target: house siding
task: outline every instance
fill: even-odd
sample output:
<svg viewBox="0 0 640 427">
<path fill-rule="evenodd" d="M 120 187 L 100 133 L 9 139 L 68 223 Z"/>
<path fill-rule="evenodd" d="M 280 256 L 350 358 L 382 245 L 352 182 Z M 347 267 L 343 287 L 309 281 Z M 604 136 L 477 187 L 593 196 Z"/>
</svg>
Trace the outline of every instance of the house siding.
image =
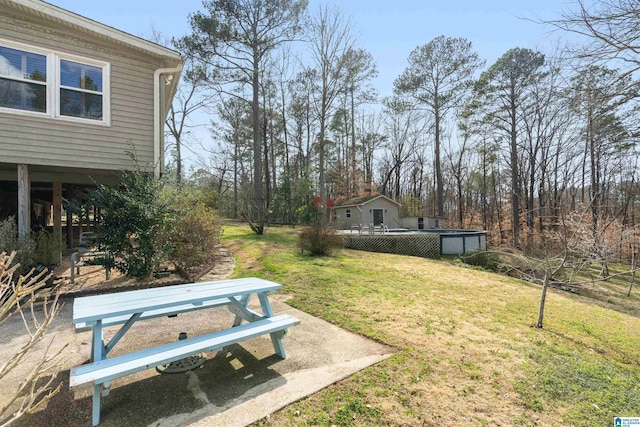
<svg viewBox="0 0 640 427">
<path fill-rule="evenodd" d="M 99 39 L 92 39 L 88 34 L 76 32 L 69 28 L 57 27 L 51 23 L 13 12 L 0 10 L 0 39 L 110 63 L 110 126 L 99 123 L 82 123 L 58 118 L 0 112 L 0 162 L 7 163 L 112 170 L 130 169 L 133 165 L 127 153 L 134 144 L 140 164 L 153 163 L 154 149 L 154 107 L 153 78 L 155 69 L 165 67 L 175 67 L 178 63 L 168 64 L 165 60 L 151 56 L 127 47 Z"/>
</svg>

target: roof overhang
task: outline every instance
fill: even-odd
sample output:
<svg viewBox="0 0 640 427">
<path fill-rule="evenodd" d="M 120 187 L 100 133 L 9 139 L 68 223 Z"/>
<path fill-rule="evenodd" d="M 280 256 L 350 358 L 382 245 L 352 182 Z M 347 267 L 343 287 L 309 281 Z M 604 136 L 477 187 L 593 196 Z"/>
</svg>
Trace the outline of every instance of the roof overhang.
<svg viewBox="0 0 640 427">
<path fill-rule="evenodd" d="M 16 10 L 33 16 L 42 19 L 72 28 L 78 31 L 91 34 L 99 38 L 106 39 L 111 41 L 146 53 L 154 56 L 161 57 L 176 61 L 181 61 L 181 55 L 176 51 L 98 22 L 40 0 L 0 0 L 0 5 L 4 5 Z"/>
</svg>

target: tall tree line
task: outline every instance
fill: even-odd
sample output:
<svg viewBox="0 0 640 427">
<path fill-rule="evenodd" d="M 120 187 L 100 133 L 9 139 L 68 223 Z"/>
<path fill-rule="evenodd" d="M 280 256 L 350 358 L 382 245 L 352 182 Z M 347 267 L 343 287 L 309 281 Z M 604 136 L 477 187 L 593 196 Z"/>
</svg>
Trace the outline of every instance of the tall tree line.
<svg viewBox="0 0 640 427">
<path fill-rule="evenodd" d="M 337 9 L 322 7 L 310 12 L 304 0 L 220 0 L 205 2 L 205 9 L 189 16 L 193 33 L 175 42 L 192 59 L 200 87 L 216 94 L 211 125 L 214 144 L 208 162 L 193 179 L 218 191 L 224 215 L 248 219 L 258 234 L 270 218 L 292 224 L 316 218 L 320 207 L 322 218 L 336 222 L 326 205 L 364 195 L 383 194 L 402 202 L 404 215 L 445 217 L 450 227 L 487 228 L 492 242 L 531 250 L 547 244 L 570 212 L 587 212 L 592 246 L 599 247 L 615 233 L 629 233 L 637 227 L 638 161 L 636 116 L 638 83 L 624 62 L 581 60 L 594 52 L 559 51 L 545 52 L 514 46 L 487 67 L 469 40 L 441 35 L 419 46 L 409 55 L 406 70 L 397 77 L 390 97 L 380 99 L 373 83 L 378 71 L 372 55 L 358 46 L 354 24 Z M 566 16 L 554 25 L 580 25 Z M 639 63 L 638 59 L 627 45 L 625 55 Z"/>
</svg>

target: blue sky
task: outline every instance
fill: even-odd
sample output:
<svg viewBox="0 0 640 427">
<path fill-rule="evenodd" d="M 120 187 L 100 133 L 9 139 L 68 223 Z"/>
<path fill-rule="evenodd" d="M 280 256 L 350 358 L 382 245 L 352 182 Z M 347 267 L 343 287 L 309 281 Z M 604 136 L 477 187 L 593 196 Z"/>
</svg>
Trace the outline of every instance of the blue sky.
<svg viewBox="0 0 640 427">
<path fill-rule="evenodd" d="M 575 0 L 356 0 L 310 0 L 309 10 L 312 14 L 323 4 L 339 7 L 351 20 L 358 38 L 357 45 L 372 53 L 380 74 L 374 84 L 382 96 L 391 95 L 393 82 L 406 67 L 409 54 L 412 50 L 440 35 L 468 38 L 482 58 L 490 65 L 510 48 L 517 47 L 537 49 L 543 52 L 550 52 L 559 39 L 567 40 L 567 34 L 552 32 L 551 28 L 531 21 L 558 18 L 561 11 L 576 10 Z M 106 2 L 90 2 L 86 0 L 48 0 L 52 4 L 135 35 L 149 38 L 152 26 L 166 37 L 178 37 L 189 32 L 187 18 L 189 13 L 202 9 L 202 0 L 182 0 L 178 1 L 158 0 L 110 0 Z M 209 134 L 203 127 L 195 131 L 196 138 L 206 146 L 210 146 Z M 202 115 L 202 120 L 195 119 L 199 123 L 208 124 L 209 117 Z M 193 154 L 186 153 L 190 165 L 193 161 Z M 196 153 L 201 151 L 192 144 Z M 596 0 L 586 0 L 591 3 Z"/>
<path fill-rule="evenodd" d="M 560 11 L 575 9 L 575 2 L 571 0 L 353 0 L 336 1 L 331 0 L 311 0 L 309 9 L 312 13 L 322 4 L 337 5 L 353 22 L 358 38 L 358 45 L 372 53 L 381 73 L 376 84 L 382 95 L 391 94 L 393 80 L 406 68 L 408 55 L 415 48 L 442 34 L 454 37 L 464 37 L 470 40 L 488 66 L 511 47 L 524 47 L 548 51 L 555 42 L 567 34 L 553 33 L 550 28 L 525 19 L 553 19 L 559 16 Z M 55 5 L 138 36 L 150 36 L 152 26 L 166 36 L 181 36 L 189 31 L 187 17 L 189 13 L 201 9 L 202 0 L 182 0 L 178 1 L 112 0 L 105 2 L 88 2 L 84 0 L 49 0 Z"/>
</svg>

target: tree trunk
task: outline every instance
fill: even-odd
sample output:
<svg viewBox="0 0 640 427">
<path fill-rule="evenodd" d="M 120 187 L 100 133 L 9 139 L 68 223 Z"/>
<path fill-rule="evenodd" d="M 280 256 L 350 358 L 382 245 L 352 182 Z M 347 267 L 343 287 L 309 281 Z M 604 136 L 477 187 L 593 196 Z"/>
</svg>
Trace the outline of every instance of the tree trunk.
<svg viewBox="0 0 640 427">
<path fill-rule="evenodd" d="M 259 96 L 260 87 L 259 84 L 259 68 L 258 70 L 259 58 L 254 54 L 252 82 L 252 117 L 253 161 L 254 165 L 253 176 L 253 204 L 251 212 L 251 228 L 257 235 L 262 235 L 264 231 L 263 205 L 262 174 L 263 176 L 262 165 L 262 148 L 260 138 L 260 119 L 259 115 L 260 111 Z"/>
<path fill-rule="evenodd" d="M 519 216 L 520 212 L 519 205 L 520 192 L 518 162 L 517 131 L 516 114 L 515 95 L 512 95 L 511 106 L 511 127 L 510 150 L 512 198 L 512 220 L 513 246 L 516 248 L 520 248 L 519 223 Z"/>
<path fill-rule="evenodd" d="M 357 177 L 356 168 L 356 149 L 355 116 L 354 91 L 354 83 L 352 77 L 351 84 L 351 175 L 352 177 L 351 194 L 354 198 L 358 193 Z"/>
<path fill-rule="evenodd" d="M 536 328 L 543 328 L 543 321 L 545 304 L 547 291 L 549 285 L 550 279 L 550 274 L 546 270 L 543 284 L 538 316 L 537 321 L 535 325 Z"/>
<path fill-rule="evenodd" d="M 627 297 L 630 297 L 633 286 L 635 281 L 635 277 L 637 264 L 637 260 L 636 249 L 635 244 L 634 244 L 631 251 L 632 253 L 632 261 L 631 265 L 632 267 L 631 276 L 629 281 L 630 283 L 629 288 L 627 293 Z"/>
<path fill-rule="evenodd" d="M 233 187 L 233 218 L 236 219 L 238 218 L 238 191 L 239 153 L 239 146 L 238 148 L 239 140 L 237 130 L 234 130 L 234 156 L 233 160 L 234 164 Z"/>
<path fill-rule="evenodd" d="M 435 156 L 436 188 L 437 215 L 442 218 L 444 214 L 444 194 L 442 173 L 440 155 L 440 122 L 441 121 L 439 107 L 436 103 L 434 110 L 435 122 Z"/>
<path fill-rule="evenodd" d="M 181 142 L 179 137 L 177 137 L 175 142 L 176 144 L 176 181 L 177 185 L 181 185 L 182 175 L 182 167 L 181 146 Z"/>
</svg>

